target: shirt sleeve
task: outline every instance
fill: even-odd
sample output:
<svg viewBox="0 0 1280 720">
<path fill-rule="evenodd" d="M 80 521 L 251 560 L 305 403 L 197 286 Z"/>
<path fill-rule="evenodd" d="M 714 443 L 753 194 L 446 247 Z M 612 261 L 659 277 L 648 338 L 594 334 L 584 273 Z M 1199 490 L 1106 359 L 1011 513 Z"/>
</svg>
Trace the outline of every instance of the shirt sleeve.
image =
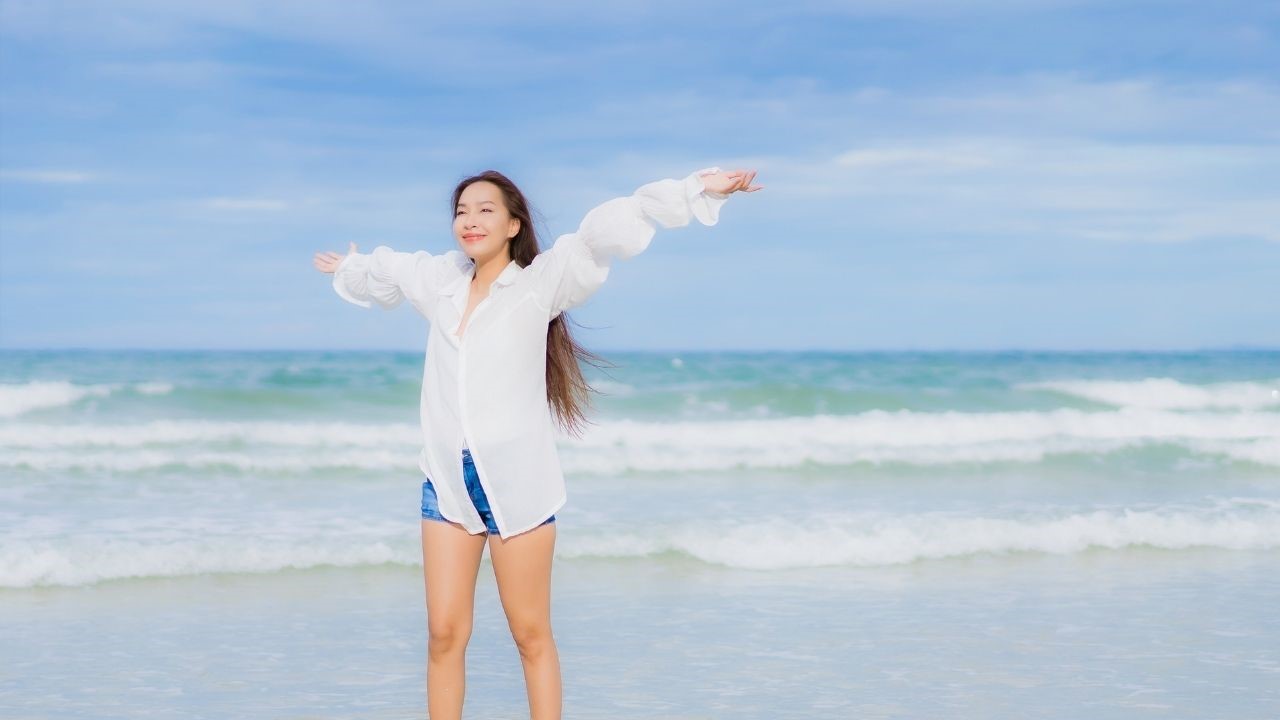
<svg viewBox="0 0 1280 720">
<path fill-rule="evenodd" d="M 721 172 L 720 167 L 709 167 L 693 172 L 681 180 L 663 179 L 643 185 L 630 195 L 610 200 L 594 208 L 585 216 L 576 232 L 561 235 L 550 249 L 538 255 L 531 264 L 539 301 L 555 315 L 582 304 L 601 287 L 607 277 L 612 260 L 632 258 L 647 248 L 658 228 L 674 228 L 686 226 L 694 217 L 705 226 L 717 224 L 720 209 L 730 195 L 706 191 L 700 174 Z"/>
<path fill-rule="evenodd" d="M 438 270 L 436 266 L 442 256 L 430 254 L 426 251 L 401 252 L 384 245 L 376 247 L 371 253 L 349 253 L 340 263 L 333 274 L 332 282 L 335 292 L 346 301 L 368 309 L 375 304 L 387 309 L 396 308 L 407 297 L 414 301 L 426 297 L 436 289 Z"/>
</svg>

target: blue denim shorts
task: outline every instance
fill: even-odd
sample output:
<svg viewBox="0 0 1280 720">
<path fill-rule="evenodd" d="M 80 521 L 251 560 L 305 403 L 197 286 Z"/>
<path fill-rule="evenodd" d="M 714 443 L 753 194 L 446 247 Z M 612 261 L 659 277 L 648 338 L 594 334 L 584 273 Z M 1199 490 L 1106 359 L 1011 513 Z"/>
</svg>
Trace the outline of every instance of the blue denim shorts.
<svg viewBox="0 0 1280 720">
<path fill-rule="evenodd" d="M 464 480 L 471 500 L 487 528 L 489 534 L 499 534 L 499 530 L 494 519 L 472 458 L 469 449 L 462 450 Z M 435 489 L 429 478 L 423 482 L 422 492 L 421 515 L 423 519 L 430 519 L 448 522 L 439 511 L 438 500 Z M 553 515 L 541 524 L 545 525 L 556 521 Z"/>
</svg>

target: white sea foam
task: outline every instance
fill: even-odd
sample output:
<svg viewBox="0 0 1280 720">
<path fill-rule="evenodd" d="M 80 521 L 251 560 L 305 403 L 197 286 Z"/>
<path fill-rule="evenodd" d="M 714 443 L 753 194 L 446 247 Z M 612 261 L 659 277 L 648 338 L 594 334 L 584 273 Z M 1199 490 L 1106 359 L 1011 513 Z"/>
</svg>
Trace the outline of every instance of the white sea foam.
<svg viewBox="0 0 1280 720">
<path fill-rule="evenodd" d="M 174 387 L 173 383 L 161 382 L 147 382 L 135 384 L 134 389 L 140 393 L 150 395 L 160 395 L 172 393 Z"/>
<path fill-rule="evenodd" d="M 279 510 L 271 511 L 247 511 L 235 518 L 189 516 L 105 517 L 75 522 L 47 517 L 9 518 L 0 540 L 0 587 L 20 588 L 49 585 L 84 585 L 112 579 L 162 577 L 231 572 L 273 572 L 290 568 L 309 568 L 323 565 L 352 566 L 420 562 L 420 550 L 413 532 L 417 525 L 378 518 Z"/>
<path fill-rule="evenodd" d="M 84 448 L 88 447 L 133 449 L 146 447 L 183 446 L 204 446 L 220 443 L 250 444 L 302 448 L 321 448 L 336 445 L 352 447 L 371 447 L 421 442 L 419 426 L 406 423 L 371 424 L 341 422 L 173 420 L 158 420 L 141 423 L 97 424 L 82 423 L 48 424 L 26 423 L 0 425 L 0 448 Z"/>
<path fill-rule="evenodd" d="M 592 380 L 592 387 L 604 394 L 612 396 L 631 396 L 636 394 L 637 390 L 635 386 L 622 382 L 604 379 Z"/>
<path fill-rule="evenodd" d="M 71 405 L 87 396 L 108 396 L 114 386 L 108 385 L 83 386 L 63 381 L 33 381 L 19 384 L 0 384 L 0 417 L 14 417 L 33 410 Z"/>
<path fill-rule="evenodd" d="M 122 383 L 79 385 L 65 381 L 31 381 L 17 384 L 0 384 L 0 417 L 16 417 L 34 410 L 72 406 L 87 397 L 105 397 L 123 389 L 131 387 L 139 393 L 153 395 L 170 393 L 173 389 L 173 384 L 161 382 L 147 382 L 130 385 Z"/>
<path fill-rule="evenodd" d="M 741 522 L 652 527 L 643 532 L 624 531 L 573 537 L 560 554 L 565 557 L 622 558 L 677 553 L 710 563 L 739 568 L 765 570 L 825 566 L 878 566 L 989 553 L 1032 552 L 1068 554 L 1094 549 L 1157 548 L 1161 549 L 1214 548 L 1241 550 L 1267 550 L 1280 548 L 1280 509 L 1275 502 L 1243 500 L 1216 509 L 1110 509 L 1020 517 L 983 517 L 941 512 L 894 515 L 863 513 L 833 513 L 801 523 L 780 517 Z"/>
<path fill-rule="evenodd" d="M 980 413 L 955 412 L 871 411 L 854 415 L 713 421 L 644 422 L 631 420 L 601 420 L 580 439 L 561 438 L 565 471 L 613 474 L 629 471 L 708 471 L 741 468 L 789 468 L 811 463 L 831 465 L 899 463 L 926 465 L 1039 462 L 1061 454 L 1099 455 L 1160 442 L 1194 453 L 1269 466 L 1280 466 L 1280 413 L 1243 411 L 1231 413 L 1124 408 L 1112 411 L 1058 410 Z M 131 471 L 168 467 L 295 471 L 340 467 L 389 470 L 415 466 L 421 439 L 418 426 L 406 423 L 387 424 L 193 421 L 181 420 L 118 425 L 17 423 L 0 425 L 0 466 L 45 470 L 98 470 Z"/>
<path fill-rule="evenodd" d="M 1232 550 L 1272 550 L 1280 548 L 1280 502 L 1237 497 L 1208 505 L 1044 511 L 1007 517 L 938 512 L 904 514 L 834 511 L 807 518 L 759 517 L 646 524 L 599 530 L 575 529 L 557 541 L 558 558 L 634 559 L 673 554 L 712 564 L 756 571 L 825 566 L 882 566 L 979 555 L 1023 552 L 1067 554 L 1098 550 L 1214 548 Z M 86 585 L 108 580 L 235 572 L 265 573 L 322 566 L 421 565 L 417 523 L 279 513 L 229 521 L 191 517 L 160 519 L 154 517 L 83 522 L 70 527 L 32 517 L 8 529 L 0 544 L 0 587 L 17 588 L 56 585 Z"/>
<path fill-rule="evenodd" d="M 1152 409 L 1230 409 L 1253 410 L 1280 406 L 1280 379 L 1267 383 L 1245 382 L 1227 382 L 1199 385 L 1185 383 L 1169 378 L 1148 378 L 1136 381 L 1088 380 L 1062 380 L 1024 383 L 1017 385 L 1016 389 L 1044 389 L 1116 406 Z"/>
<path fill-rule="evenodd" d="M 1135 408 L 1096 412 L 1068 409 L 990 413 L 887 411 L 874 410 L 854 415 L 723 421 L 658 423 L 621 420 L 600 423 L 581 439 L 566 442 L 565 465 L 568 470 L 594 472 L 708 470 L 763 467 L 784 468 L 810 463 L 841 465 L 857 463 L 904 463 L 920 465 L 1005 462 L 1035 463 L 1063 453 L 1100 454 L 1157 443 L 1260 464 L 1280 464 L 1264 443 L 1280 439 L 1280 414 L 1265 412 L 1176 412 Z"/>
<path fill-rule="evenodd" d="M 1189 446 L 1198 453 L 1222 455 L 1236 460 L 1280 468 L 1280 436 L 1246 441 L 1199 440 L 1190 442 Z"/>
<path fill-rule="evenodd" d="M 394 545 L 379 541 L 345 542 L 312 538 L 305 541 L 265 541 L 251 537 L 225 537 L 205 540 L 187 539 L 161 544 L 127 539 L 109 540 L 95 539 L 73 542 L 7 542 L 0 549 L 0 587 L 19 588 L 55 585 L 85 585 L 107 580 L 234 572 L 273 572 L 290 568 L 310 568 L 324 565 L 341 566 L 375 565 L 385 563 L 412 564 L 415 560 L 412 544 L 401 539 Z"/>
</svg>

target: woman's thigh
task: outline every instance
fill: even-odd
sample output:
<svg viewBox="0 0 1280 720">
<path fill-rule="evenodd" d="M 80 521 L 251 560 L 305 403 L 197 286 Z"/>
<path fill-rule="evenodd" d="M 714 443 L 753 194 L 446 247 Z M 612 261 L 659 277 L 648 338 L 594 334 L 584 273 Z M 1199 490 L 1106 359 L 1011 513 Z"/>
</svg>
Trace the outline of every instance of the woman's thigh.
<svg viewBox="0 0 1280 720">
<path fill-rule="evenodd" d="M 525 635 L 536 635 L 550 625 L 551 576 L 556 534 L 556 522 L 542 524 L 533 529 L 504 540 L 498 535 L 489 535 L 490 556 L 494 569 L 501 601 L 511 630 L 518 642 Z"/>
<path fill-rule="evenodd" d="M 421 522 L 424 578 L 429 630 L 432 637 L 439 639 L 457 637 L 462 640 L 468 637 L 471 630 L 476 582 L 486 539 L 485 533 L 471 535 L 460 525 L 450 522 L 424 518 Z"/>
</svg>

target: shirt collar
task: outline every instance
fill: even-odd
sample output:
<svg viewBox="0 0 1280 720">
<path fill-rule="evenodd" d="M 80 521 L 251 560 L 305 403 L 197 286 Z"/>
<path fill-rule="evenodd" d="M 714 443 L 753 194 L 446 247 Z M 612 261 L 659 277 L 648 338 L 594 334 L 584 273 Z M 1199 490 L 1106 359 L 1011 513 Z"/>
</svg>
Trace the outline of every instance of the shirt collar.
<svg viewBox="0 0 1280 720">
<path fill-rule="evenodd" d="M 475 275 L 475 265 L 473 260 L 467 258 L 459 266 L 463 273 L 454 280 L 440 287 L 439 294 L 452 296 L 456 295 L 466 288 Z M 495 285 L 504 287 L 513 283 L 521 268 L 513 258 L 494 281 Z"/>
</svg>

